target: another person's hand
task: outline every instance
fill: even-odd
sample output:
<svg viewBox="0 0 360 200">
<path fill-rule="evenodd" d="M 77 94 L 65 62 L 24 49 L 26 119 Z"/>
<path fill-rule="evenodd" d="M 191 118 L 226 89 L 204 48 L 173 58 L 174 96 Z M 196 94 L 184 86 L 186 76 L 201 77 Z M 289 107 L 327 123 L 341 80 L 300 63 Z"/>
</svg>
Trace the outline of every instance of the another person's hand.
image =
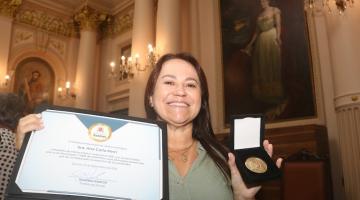
<svg viewBox="0 0 360 200">
<path fill-rule="evenodd" d="M 20 149 L 24 139 L 26 133 L 28 133 L 35 130 L 39 130 L 43 128 L 44 128 L 44 126 L 41 118 L 41 114 L 30 114 L 20 119 L 17 127 L 16 134 L 16 149 Z"/>
<path fill-rule="evenodd" d="M 228 154 L 229 158 L 228 163 L 230 168 L 231 174 L 231 178 L 234 196 L 234 200 L 240 200 L 255 199 L 255 196 L 257 192 L 261 189 L 261 186 L 250 187 L 247 187 L 243 180 L 237 167 L 235 161 L 235 156 L 231 153 Z M 264 140 L 263 145 L 270 157 L 272 157 L 273 151 L 273 146 L 268 140 Z M 282 160 L 280 157 L 276 162 L 276 164 L 279 168 L 281 166 Z"/>
</svg>

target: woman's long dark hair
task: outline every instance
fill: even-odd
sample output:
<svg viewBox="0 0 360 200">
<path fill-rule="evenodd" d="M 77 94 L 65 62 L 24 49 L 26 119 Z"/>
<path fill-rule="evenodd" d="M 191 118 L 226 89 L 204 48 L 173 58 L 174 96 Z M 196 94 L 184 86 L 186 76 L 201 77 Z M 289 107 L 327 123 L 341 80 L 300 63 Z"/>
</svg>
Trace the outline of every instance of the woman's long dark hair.
<svg viewBox="0 0 360 200">
<path fill-rule="evenodd" d="M 145 92 L 144 103 L 147 116 L 150 119 L 157 119 L 158 116 L 156 112 L 150 104 L 150 97 L 153 95 L 157 80 L 161 71 L 163 64 L 167 61 L 174 59 L 180 59 L 185 61 L 191 64 L 194 68 L 198 76 L 200 81 L 201 91 L 201 107 L 199 113 L 193 121 L 193 126 L 192 137 L 198 140 L 205 149 L 209 155 L 220 169 L 226 178 L 230 178 L 230 171 L 226 160 L 229 150 L 219 142 L 216 139 L 212 128 L 210 115 L 209 102 L 209 95 L 206 77 L 200 65 L 196 59 L 191 55 L 187 53 L 180 53 L 178 54 L 168 54 L 164 55 L 159 59 L 149 77 L 146 88 Z"/>
<path fill-rule="evenodd" d="M 0 124 L 1 124 L 8 127 L 14 131 L 18 123 L 19 119 L 23 116 L 25 108 L 25 104 L 22 98 L 21 98 L 15 94 L 11 93 L 0 93 Z"/>
</svg>

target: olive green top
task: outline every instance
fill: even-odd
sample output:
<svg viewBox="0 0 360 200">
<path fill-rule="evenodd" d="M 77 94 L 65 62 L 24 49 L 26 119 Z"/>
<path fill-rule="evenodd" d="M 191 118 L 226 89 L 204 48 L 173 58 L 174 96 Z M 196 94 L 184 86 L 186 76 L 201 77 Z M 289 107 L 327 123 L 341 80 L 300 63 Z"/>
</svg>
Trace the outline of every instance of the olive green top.
<svg viewBox="0 0 360 200">
<path fill-rule="evenodd" d="M 231 184 L 224 176 L 220 169 L 216 165 L 215 163 L 207 153 L 205 149 L 198 143 L 197 151 L 198 155 L 192 166 L 186 175 L 187 176 L 181 177 L 179 174 L 175 166 L 170 159 L 168 162 L 169 164 L 169 190 L 170 200 L 233 200 L 233 194 L 231 188 Z"/>
</svg>

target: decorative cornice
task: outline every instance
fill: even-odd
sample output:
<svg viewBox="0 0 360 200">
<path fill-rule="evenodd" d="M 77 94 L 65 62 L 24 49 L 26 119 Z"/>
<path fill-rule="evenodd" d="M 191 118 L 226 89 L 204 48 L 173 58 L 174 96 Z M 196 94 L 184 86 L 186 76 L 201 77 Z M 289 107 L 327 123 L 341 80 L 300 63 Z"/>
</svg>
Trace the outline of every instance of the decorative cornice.
<svg viewBox="0 0 360 200">
<path fill-rule="evenodd" d="M 73 19 L 67 20 L 56 16 L 52 16 L 50 13 L 39 10 L 33 9 L 25 9 L 23 8 L 17 11 L 15 18 L 15 22 L 25 24 L 59 35 L 69 37 L 79 37 L 79 29 L 84 30 L 99 30 L 102 38 L 110 36 L 120 35 L 121 34 L 132 29 L 133 21 L 133 9 L 132 9 L 121 15 L 113 16 L 98 12 L 98 11 L 86 5 L 77 13 L 73 17 Z"/>
<path fill-rule="evenodd" d="M 22 0 L 0 0 L 0 15 L 11 17 L 13 17 L 15 14 L 20 5 L 22 4 Z"/>
<path fill-rule="evenodd" d="M 15 17 L 16 22 L 27 24 L 46 31 L 54 33 L 58 35 L 66 36 L 68 37 L 76 35 L 76 29 L 75 29 L 73 21 L 71 19 L 68 23 L 62 19 L 58 17 L 50 16 L 46 13 L 42 11 L 34 10 L 21 10 L 21 11 L 17 13 L 16 18 Z"/>
<path fill-rule="evenodd" d="M 107 14 L 101 13 L 98 11 L 86 5 L 79 11 L 79 12 L 74 15 L 74 21 L 80 25 L 81 30 L 97 30 L 98 26 L 108 18 Z"/>
<path fill-rule="evenodd" d="M 107 23 L 104 24 L 101 28 L 101 32 L 103 37 L 105 37 L 117 35 L 121 34 L 132 29 L 133 21 L 133 13 L 132 11 L 127 13 L 126 14 L 115 17 L 111 16 L 112 17 L 108 17 Z"/>
</svg>

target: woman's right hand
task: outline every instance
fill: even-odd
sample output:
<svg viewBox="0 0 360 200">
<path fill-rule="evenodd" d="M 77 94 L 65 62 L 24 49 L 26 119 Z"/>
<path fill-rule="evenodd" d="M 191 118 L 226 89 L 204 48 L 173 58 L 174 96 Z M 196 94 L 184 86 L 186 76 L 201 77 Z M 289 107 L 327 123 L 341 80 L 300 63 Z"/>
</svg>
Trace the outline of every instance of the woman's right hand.
<svg viewBox="0 0 360 200">
<path fill-rule="evenodd" d="M 25 135 L 25 134 L 35 130 L 39 130 L 43 128 L 44 128 L 43 122 L 41 116 L 41 114 L 30 114 L 20 119 L 17 127 L 16 134 L 16 149 L 20 149 L 22 145 Z"/>
<path fill-rule="evenodd" d="M 248 187 L 243 180 L 239 171 L 236 165 L 235 158 L 235 156 L 231 153 L 228 154 L 229 157 L 228 162 L 231 173 L 231 178 L 233 191 L 234 195 L 234 199 L 239 200 L 251 199 L 251 200 L 255 199 L 255 196 L 257 193 L 261 188 L 261 186 L 258 186 Z M 271 158 L 273 154 L 273 145 L 267 140 L 263 140 L 263 145 L 266 151 Z M 281 168 L 280 167 L 282 162 L 282 158 L 278 158 L 276 162 L 277 167 Z"/>
<path fill-rule="evenodd" d="M 240 50 L 242 52 L 248 55 L 249 56 L 251 56 L 252 46 L 251 45 L 247 45 L 245 48 Z"/>
</svg>

